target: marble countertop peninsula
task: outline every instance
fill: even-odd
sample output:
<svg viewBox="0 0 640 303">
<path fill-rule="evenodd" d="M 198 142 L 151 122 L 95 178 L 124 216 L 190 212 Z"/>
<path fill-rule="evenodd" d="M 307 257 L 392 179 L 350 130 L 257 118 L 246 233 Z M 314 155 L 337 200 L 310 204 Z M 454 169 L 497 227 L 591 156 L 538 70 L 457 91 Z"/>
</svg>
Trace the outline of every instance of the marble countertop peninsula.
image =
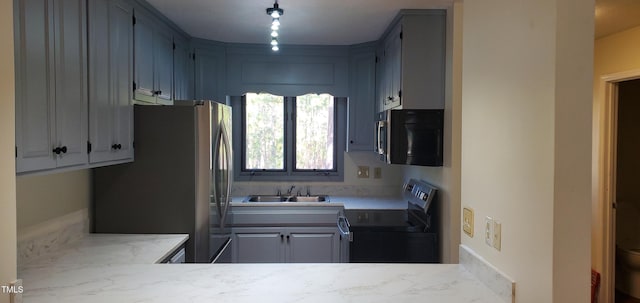
<svg viewBox="0 0 640 303">
<path fill-rule="evenodd" d="M 252 302 L 361 302 L 365 303 L 386 302 L 432 302 L 449 303 L 459 302 L 492 303 L 504 301 L 460 265 L 428 264 L 134 264 L 130 265 L 120 264 L 60 264 L 51 266 L 33 267 L 23 273 L 25 302 L 35 303 L 46 302 L 95 302 L 116 302 L 120 303 L 135 302 Z"/>
</svg>

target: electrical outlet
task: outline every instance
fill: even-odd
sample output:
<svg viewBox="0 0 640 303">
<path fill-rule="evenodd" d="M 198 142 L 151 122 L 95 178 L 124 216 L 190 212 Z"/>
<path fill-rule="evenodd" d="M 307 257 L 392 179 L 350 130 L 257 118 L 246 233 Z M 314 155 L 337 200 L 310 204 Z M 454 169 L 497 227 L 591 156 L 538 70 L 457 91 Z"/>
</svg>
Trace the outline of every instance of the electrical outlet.
<svg viewBox="0 0 640 303">
<path fill-rule="evenodd" d="M 473 209 L 465 207 L 463 210 L 463 230 L 468 236 L 473 238 L 474 232 L 474 222 Z"/>
<path fill-rule="evenodd" d="M 492 247 L 493 245 L 493 220 L 492 218 L 487 216 L 485 219 L 485 242 L 487 245 Z"/>
<path fill-rule="evenodd" d="M 381 167 L 375 167 L 374 170 L 374 178 L 377 179 L 381 179 L 382 177 L 382 171 Z"/>
<path fill-rule="evenodd" d="M 497 221 L 494 220 L 493 229 L 493 246 L 496 250 L 501 251 L 501 223 Z"/>
<path fill-rule="evenodd" d="M 358 178 L 369 178 L 369 166 L 358 166 Z"/>
</svg>

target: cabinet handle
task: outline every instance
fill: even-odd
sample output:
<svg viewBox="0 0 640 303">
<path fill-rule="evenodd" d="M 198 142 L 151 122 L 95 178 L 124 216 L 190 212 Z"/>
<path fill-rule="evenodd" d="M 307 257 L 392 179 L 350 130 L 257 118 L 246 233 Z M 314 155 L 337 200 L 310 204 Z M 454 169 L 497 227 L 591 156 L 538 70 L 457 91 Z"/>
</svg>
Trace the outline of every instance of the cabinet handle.
<svg viewBox="0 0 640 303">
<path fill-rule="evenodd" d="M 281 241 L 285 240 L 284 239 L 284 235 L 281 234 L 280 237 L 281 237 Z"/>
<path fill-rule="evenodd" d="M 120 150 L 122 148 L 121 144 L 114 144 L 110 147 L 115 150 Z"/>
<path fill-rule="evenodd" d="M 119 151 L 122 147 L 122 145 L 121 144 L 117 144 L 117 147 Z"/>
<path fill-rule="evenodd" d="M 156 90 L 158 91 L 153 91 L 153 94 L 157 95 L 161 95 L 162 93 L 162 91 L 160 90 Z"/>
<path fill-rule="evenodd" d="M 57 147 L 52 150 L 53 152 L 54 153 L 58 155 L 61 153 L 61 148 L 59 147 Z"/>
<path fill-rule="evenodd" d="M 354 144 L 354 141 L 352 140 L 350 140 L 350 144 Z"/>
<path fill-rule="evenodd" d="M 288 235 L 286 237 L 288 243 L 290 240 L 290 235 Z"/>
<path fill-rule="evenodd" d="M 66 154 L 67 152 L 67 147 L 66 146 L 62 146 L 61 151 L 61 152 Z"/>
</svg>

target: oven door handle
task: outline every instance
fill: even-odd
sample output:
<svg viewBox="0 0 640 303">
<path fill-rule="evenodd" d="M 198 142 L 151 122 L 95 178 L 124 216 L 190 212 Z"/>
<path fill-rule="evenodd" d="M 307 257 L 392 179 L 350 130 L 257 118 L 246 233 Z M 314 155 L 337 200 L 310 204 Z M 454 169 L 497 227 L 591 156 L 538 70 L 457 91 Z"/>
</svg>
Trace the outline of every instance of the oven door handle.
<svg viewBox="0 0 640 303">
<path fill-rule="evenodd" d="M 384 151 L 382 147 L 382 140 L 381 136 L 383 127 L 384 127 L 385 121 L 378 121 L 377 124 L 377 142 L 378 154 L 383 155 L 384 153 Z"/>
<path fill-rule="evenodd" d="M 340 215 L 338 218 L 337 225 L 340 232 L 343 236 L 344 236 L 351 242 L 353 241 L 353 237 L 351 232 L 350 231 L 350 224 L 346 216 Z"/>
</svg>

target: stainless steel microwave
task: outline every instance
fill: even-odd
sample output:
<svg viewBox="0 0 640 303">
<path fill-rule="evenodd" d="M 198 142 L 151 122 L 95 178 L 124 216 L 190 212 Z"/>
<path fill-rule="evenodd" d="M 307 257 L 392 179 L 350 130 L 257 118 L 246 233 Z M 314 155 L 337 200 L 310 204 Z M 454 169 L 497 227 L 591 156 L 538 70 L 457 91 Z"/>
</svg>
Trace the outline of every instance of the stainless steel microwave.
<svg viewBox="0 0 640 303">
<path fill-rule="evenodd" d="M 419 110 L 401 109 L 403 110 L 388 110 L 378 114 L 377 128 L 377 151 L 381 160 L 391 164 L 400 164 L 424 166 L 443 166 L 443 142 L 444 110 L 423 109 Z"/>
</svg>

